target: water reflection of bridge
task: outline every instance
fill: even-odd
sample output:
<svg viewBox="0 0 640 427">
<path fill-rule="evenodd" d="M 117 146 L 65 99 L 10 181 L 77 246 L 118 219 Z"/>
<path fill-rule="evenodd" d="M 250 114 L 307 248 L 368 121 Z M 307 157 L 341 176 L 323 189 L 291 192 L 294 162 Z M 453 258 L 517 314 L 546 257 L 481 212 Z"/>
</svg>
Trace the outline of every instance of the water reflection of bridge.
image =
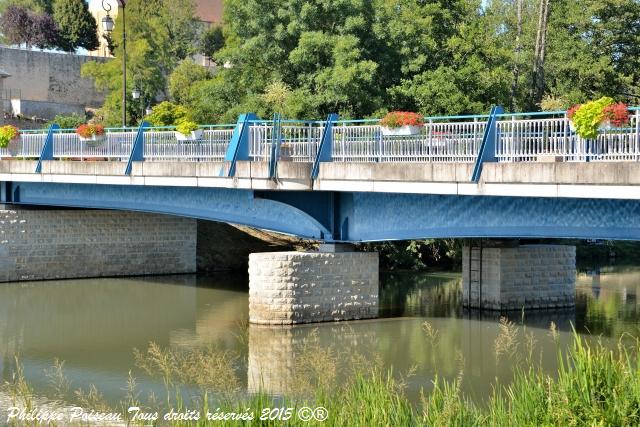
<svg viewBox="0 0 640 427">
<path fill-rule="evenodd" d="M 449 379 L 456 378 L 460 365 L 455 354 L 464 355 L 465 391 L 482 395 L 491 392 L 490 382 L 496 377 L 505 382 L 509 380 L 511 360 L 496 361 L 494 345 L 497 336 L 499 315 L 487 312 L 470 314 L 459 307 L 459 276 L 446 274 L 441 276 L 409 275 L 384 277 L 381 298 L 387 315 L 400 316 L 380 320 L 293 327 L 272 327 L 248 326 L 246 340 L 241 342 L 236 338 L 243 330 L 237 323 L 248 316 L 246 291 L 233 290 L 232 282 L 201 280 L 217 288 L 197 287 L 195 276 L 174 276 L 165 278 L 67 281 L 58 283 L 27 283 L 24 287 L 0 286 L 0 340 L 3 344 L 1 368 L 6 379 L 10 365 L 9 357 L 20 352 L 28 380 L 38 389 L 47 387 L 42 370 L 50 367 L 55 357 L 66 360 L 66 368 L 75 388 L 94 383 L 110 399 L 121 400 L 128 370 L 134 367 L 132 348 L 144 349 L 153 340 L 163 347 L 196 348 L 214 343 L 240 354 L 240 376 L 246 378 L 249 391 L 263 390 L 276 394 L 287 394 L 300 388 L 300 368 L 309 363 L 309 351 L 329 352 L 336 361 L 337 381 L 350 377 L 342 375 L 354 354 L 366 361 L 365 367 L 371 368 L 376 357 L 383 361 L 385 370 L 392 365 L 396 373 L 406 373 L 414 366 L 418 367 L 414 380 L 409 381 L 409 394 L 417 398 L 421 386 L 428 390 L 436 374 Z M 525 317 L 526 331 L 534 337 L 542 356 L 542 365 L 551 370 L 555 365 L 555 345 L 548 331 L 551 320 L 559 327 L 562 347 L 570 341 L 571 323 L 586 324 L 595 332 L 602 331 L 579 303 L 577 310 L 527 312 Z M 602 287 L 607 289 L 585 307 L 591 314 L 615 324 L 618 313 L 609 313 L 607 293 L 618 298 L 620 286 L 637 287 L 632 271 L 621 273 L 621 277 L 602 275 Z M 162 382 L 139 376 L 139 385 L 146 390 L 162 389 Z M 578 293 L 591 298 L 588 293 L 591 278 L 579 276 Z M 430 339 L 422 327 L 426 320 L 438 331 L 437 343 Z M 525 356 L 525 337 L 521 335 L 518 360 Z M 510 319 L 519 324 L 522 313 L 510 313 Z M 630 307 L 627 295 L 626 310 Z"/>
</svg>

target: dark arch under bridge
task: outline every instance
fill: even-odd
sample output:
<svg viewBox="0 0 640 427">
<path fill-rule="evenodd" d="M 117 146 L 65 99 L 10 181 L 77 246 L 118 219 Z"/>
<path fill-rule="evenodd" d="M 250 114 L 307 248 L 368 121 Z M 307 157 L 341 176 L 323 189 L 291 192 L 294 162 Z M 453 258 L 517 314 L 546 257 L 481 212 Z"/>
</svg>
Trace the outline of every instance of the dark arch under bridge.
<svg viewBox="0 0 640 427">
<path fill-rule="evenodd" d="M 289 191 L 259 191 L 238 189 L 117 185 L 5 182 L 1 189 L 0 202 L 11 204 L 126 210 L 160 213 L 239 224 L 285 233 L 308 239 L 351 242 L 435 238 L 445 237 L 452 238 L 478 237 L 497 238 L 579 238 L 640 240 L 640 200 L 522 197 L 438 195 L 353 192 Z"/>
</svg>

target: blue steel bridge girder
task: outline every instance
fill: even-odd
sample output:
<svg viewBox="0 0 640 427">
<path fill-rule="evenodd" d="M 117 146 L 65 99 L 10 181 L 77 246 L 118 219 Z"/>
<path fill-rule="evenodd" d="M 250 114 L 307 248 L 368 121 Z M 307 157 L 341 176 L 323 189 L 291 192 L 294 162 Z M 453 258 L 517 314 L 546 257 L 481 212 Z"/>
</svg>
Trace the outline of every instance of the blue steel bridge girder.
<svg viewBox="0 0 640 427">
<path fill-rule="evenodd" d="M 2 182 L 0 186 L 0 203 L 139 211 L 160 213 L 239 224 L 286 233 L 306 239 L 350 242 L 412 239 L 481 237 L 494 238 L 582 238 L 640 240 L 640 200 L 475 196 L 345 192 L 297 191 L 261 191 L 215 188 L 136 186 L 130 185 L 62 184 L 55 183 Z"/>
</svg>

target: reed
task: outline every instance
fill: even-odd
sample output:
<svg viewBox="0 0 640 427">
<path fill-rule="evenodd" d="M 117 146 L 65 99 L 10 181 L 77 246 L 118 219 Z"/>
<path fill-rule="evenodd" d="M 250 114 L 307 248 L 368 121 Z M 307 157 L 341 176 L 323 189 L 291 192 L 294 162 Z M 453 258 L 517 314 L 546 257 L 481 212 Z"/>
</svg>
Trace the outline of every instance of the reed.
<svg viewBox="0 0 640 427">
<path fill-rule="evenodd" d="M 339 384 L 334 377 L 337 352 L 331 348 L 320 349 L 312 344 L 308 349 L 311 354 L 300 359 L 300 363 L 309 363 L 305 374 L 316 378 L 303 386 L 315 386 L 313 394 L 289 398 L 261 393 L 248 396 L 237 392 L 239 370 L 235 356 L 216 348 L 193 350 L 182 353 L 152 345 L 146 351 L 137 353 L 139 365 L 164 380 L 170 400 L 155 407 L 159 408 L 166 404 L 178 411 L 196 408 L 204 415 L 207 411 L 248 412 L 255 414 L 251 421 L 216 421 L 174 422 L 175 426 L 274 426 L 286 424 L 279 420 L 260 420 L 259 416 L 264 408 L 292 407 L 294 416 L 285 423 L 290 426 L 469 426 L 608 425 L 615 426 L 640 425 L 640 341 L 636 338 L 621 339 L 616 349 L 608 348 L 599 341 L 587 341 L 574 331 L 572 345 L 566 350 L 557 350 L 559 368 L 557 374 L 551 376 L 528 362 L 516 370 L 514 379 L 509 385 L 495 385 L 493 394 L 484 405 L 478 405 L 462 392 L 460 386 L 464 378 L 464 361 L 459 357 L 459 376 L 450 381 L 435 377 L 431 392 L 423 391 L 420 403 L 413 406 L 406 396 L 406 381 L 400 376 L 375 366 L 367 370 L 359 363 L 350 380 Z M 3 386 L 17 402 L 33 405 L 33 391 L 24 379 L 20 365 L 16 363 L 15 375 Z M 496 345 L 496 353 L 503 357 L 518 349 L 518 327 L 503 319 Z M 185 401 L 177 383 L 195 375 L 197 369 L 218 379 L 198 382 L 202 394 Z M 325 422 L 302 421 L 295 415 L 301 406 L 326 407 L 329 417 Z M 141 405 L 135 379 L 131 375 L 126 389 L 127 395 L 120 408 L 134 405 L 152 409 L 156 403 L 152 399 Z M 76 393 L 77 402 L 93 409 L 107 409 L 98 391 L 92 386 L 88 391 Z M 63 363 L 57 362 L 51 375 L 55 391 L 64 392 L 68 386 L 63 374 Z M 322 383 L 316 381 L 319 372 L 328 372 L 333 381 Z M 438 335 L 434 328 L 426 328 L 426 340 Z M 168 425 L 161 420 L 153 425 Z M 182 370 L 192 366 L 185 376 Z M 556 330 L 552 329 L 551 337 L 556 337 Z M 523 361 L 531 362 L 530 356 Z"/>
</svg>

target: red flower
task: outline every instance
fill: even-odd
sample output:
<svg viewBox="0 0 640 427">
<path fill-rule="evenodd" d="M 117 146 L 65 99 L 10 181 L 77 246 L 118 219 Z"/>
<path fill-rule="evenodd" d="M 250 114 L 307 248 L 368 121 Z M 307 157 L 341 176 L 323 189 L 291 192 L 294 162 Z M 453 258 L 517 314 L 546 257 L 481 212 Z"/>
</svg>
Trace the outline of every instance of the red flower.
<svg viewBox="0 0 640 427">
<path fill-rule="evenodd" d="M 629 117 L 628 106 L 623 103 L 615 103 L 617 104 L 612 104 L 604 108 L 604 119 L 609 121 L 614 127 L 622 127 L 629 123 Z"/>
<path fill-rule="evenodd" d="M 391 128 L 395 128 L 405 126 L 420 126 L 424 123 L 424 119 L 420 114 L 411 112 L 394 111 L 389 113 L 380 121 L 380 125 L 386 127 Z"/>
<path fill-rule="evenodd" d="M 104 126 L 97 124 L 82 124 L 76 129 L 76 133 L 83 138 L 90 138 L 94 135 L 104 135 L 105 131 Z"/>
</svg>

